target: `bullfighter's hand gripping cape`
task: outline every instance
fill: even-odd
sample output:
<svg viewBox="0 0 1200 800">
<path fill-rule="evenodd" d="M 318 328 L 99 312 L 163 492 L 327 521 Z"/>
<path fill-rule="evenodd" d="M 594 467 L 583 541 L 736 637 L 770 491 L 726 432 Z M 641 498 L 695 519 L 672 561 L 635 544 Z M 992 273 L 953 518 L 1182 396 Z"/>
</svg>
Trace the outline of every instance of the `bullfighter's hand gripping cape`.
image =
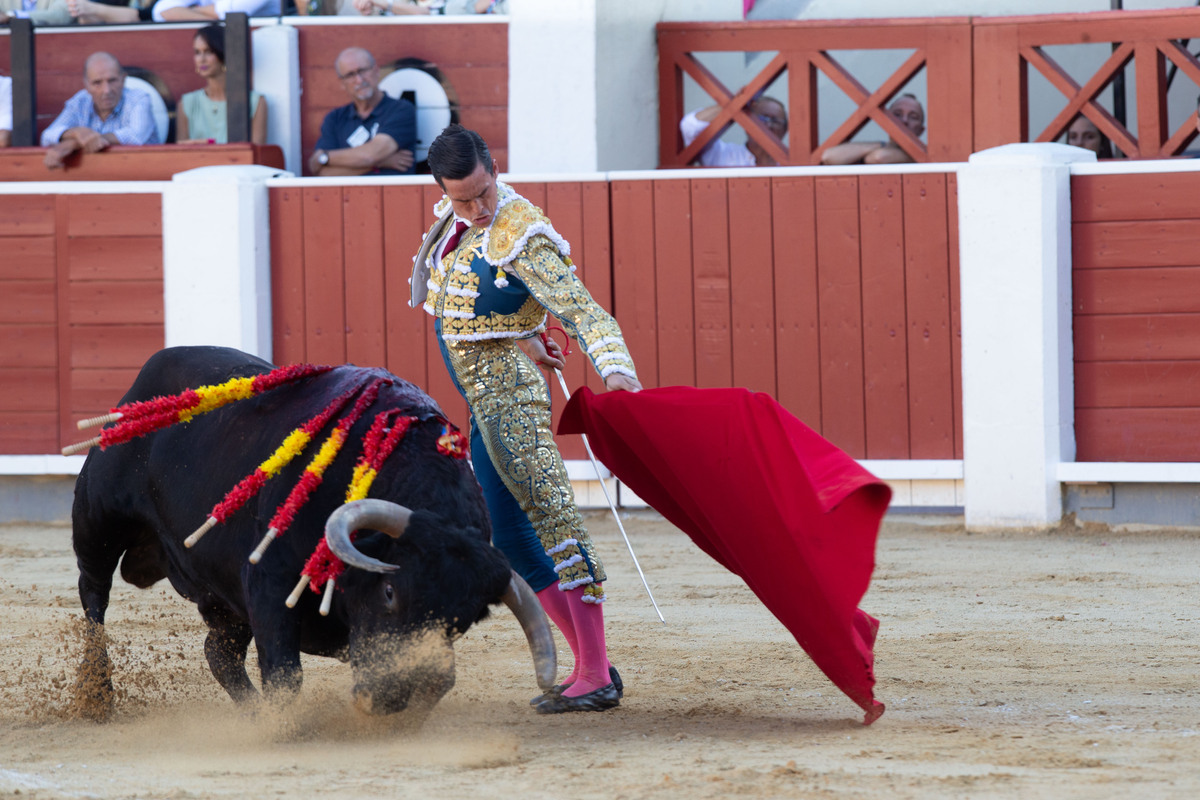
<svg viewBox="0 0 1200 800">
<path fill-rule="evenodd" d="M 703 389 L 672 387 L 595 395 L 585 387 L 575 392 L 560 421 L 559 433 L 586 433 L 597 456 L 626 485 L 690 537 L 705 552 L 740 577 L 782 623 L 830 680 L 865 711 L 865 725 L 881 716 L 885 705 L 874 698 L 873 649 L 878 621 L 858 608 L 873 572 L 876 534 L 891 497 L 890 488 L 857 464 L 855 460 L 803 424 L 768 395 L 741 389 Z"/>
</svg>

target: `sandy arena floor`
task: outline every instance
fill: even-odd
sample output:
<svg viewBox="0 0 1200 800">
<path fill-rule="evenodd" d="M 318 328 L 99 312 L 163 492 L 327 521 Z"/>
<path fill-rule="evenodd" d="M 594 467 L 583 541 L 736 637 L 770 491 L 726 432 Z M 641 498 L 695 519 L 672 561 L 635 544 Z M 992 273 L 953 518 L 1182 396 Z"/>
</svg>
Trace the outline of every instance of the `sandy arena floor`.
<svg viewBox="0 0 1200 800">
<path fill-rule="evenodd" d="M 458 644 L 458 683 L 419 732 L 406 730 L 401 720 L 361 718 L 349 705 L 349 667 L 308 657 L 301 701 L 281 715 L 237 710 L 206 670 L 200 616 L 164 582 L 143 592 L 117 581 L 108 620 L 120 699 L 114 720 L 102 725 L 70 718 L 68 699 L 79 650 L 77 576 L 67 527 L 0 527 L 0 798 L 412 797 L 417 798 L 1008 798 L 1194 798 L 1200 795 L 1200 588 L 1200 531 L 1161 531 L 968 535 L 956 518 L 889 518 L 880 537 L 876 576 L 862 607 L 882 620 L 877 649 L 877 693 L 889 709 L 875 725 L 862 727 L 860 711 L 828 682 L 748 590 L 658 516 L 638 511 L 625 523 L 668 623 L 658 623 L 612 521 L 596 514 L 589 519 L 610 572 L 607 614 L 611 656 L 626 681 L 626 698 L 619 709 L 603 714 L 538 717 L 526 703 L 535 692 L 531 665 L 516 623 L 502 607 Z"/>
</svg>

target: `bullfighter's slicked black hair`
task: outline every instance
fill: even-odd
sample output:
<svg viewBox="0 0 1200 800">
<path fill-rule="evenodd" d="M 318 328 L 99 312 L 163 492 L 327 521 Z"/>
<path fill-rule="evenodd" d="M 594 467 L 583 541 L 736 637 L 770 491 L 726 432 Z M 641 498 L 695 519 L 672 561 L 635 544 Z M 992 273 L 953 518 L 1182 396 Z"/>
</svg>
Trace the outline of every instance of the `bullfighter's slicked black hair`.
<svg viewBox="0 0 1200 800">
<path fill-rule="evenodd" d="M 443 130 L 430 145 L 427 158 L 430 170 L 438 184 L 444 188 L 443 179 L 460 180 L 472 174 L 478 165 L 483 165 L 488 174 L 493 174 L 493 161 L 487 144 L 479 134 L 456 123 L 452 123 Z"/>
</svg>

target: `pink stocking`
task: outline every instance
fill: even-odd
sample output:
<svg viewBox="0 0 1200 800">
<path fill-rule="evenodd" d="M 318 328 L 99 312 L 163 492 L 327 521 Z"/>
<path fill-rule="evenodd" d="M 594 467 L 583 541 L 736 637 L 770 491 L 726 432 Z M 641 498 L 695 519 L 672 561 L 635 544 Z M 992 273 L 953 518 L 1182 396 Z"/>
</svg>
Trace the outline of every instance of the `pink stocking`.
<svg viewBox="0 0 1200 800">
<path fill-rule="evenodd" d="M 543 608 L 550 618 L 559 629 L 566 641 L 572 653 L 574 663 L 573 670 L 563 683 L 572 683 L 576 680 L 580 665 L 580 659 L 577 638 L 570 608 L 566 594 L 558 589 L 557 581 L 546 588 L 536 593 Z"/>
<path fill-rule="evenodd" d="M 581 588 L 561 593 L 566 597 L 578 643 L 576 678 L 570 687 L 563 692 L 564 697 L 575 697 L 592 692 L 611 683 L 606 648 L 602 604 L 583 602 L 584 593 Z"/>
</svg>

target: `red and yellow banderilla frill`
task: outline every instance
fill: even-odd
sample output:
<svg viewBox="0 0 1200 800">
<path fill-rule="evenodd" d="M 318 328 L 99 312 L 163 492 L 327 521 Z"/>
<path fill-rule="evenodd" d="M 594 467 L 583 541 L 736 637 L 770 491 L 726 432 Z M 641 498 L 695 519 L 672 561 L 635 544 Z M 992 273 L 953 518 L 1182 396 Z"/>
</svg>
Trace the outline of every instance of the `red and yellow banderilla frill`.
<svg viewBox="0 0 1200 800">
<path fill-rule="evenodd" d="M 63 455 L 77 454 L 97 445 L 104 449 L 109 446 L 122 443 L 179 422 L 184 422 L 234 401 L 245 399 L 294 381 L 329 371 L 331 366 L 303 364 L 282 367 L 256 376 L 231 379 L 223 383 L 190 389 L 175 395 L 134 402 L 113 408 L 108 415 L 79 421 L 79 429 L 115 422 L 119 424 L 103 430 L 100 436 L 68 446 L 62 450 Z"/>
</svg>

